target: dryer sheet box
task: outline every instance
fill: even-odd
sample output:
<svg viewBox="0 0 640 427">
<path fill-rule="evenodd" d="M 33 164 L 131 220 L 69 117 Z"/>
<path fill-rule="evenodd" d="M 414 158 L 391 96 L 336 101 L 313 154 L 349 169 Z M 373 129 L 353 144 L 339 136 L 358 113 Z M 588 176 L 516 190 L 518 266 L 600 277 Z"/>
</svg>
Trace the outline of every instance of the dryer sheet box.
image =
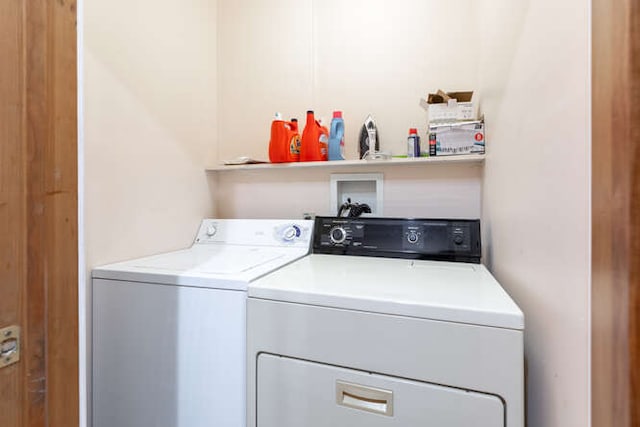
<svg viewBox="0 0 640 427">
<path fill-rule="evenodd" d="M 429 156 L 441 156 L 471 154 L 485 154 L 485 140 L 484 119 L 479 120 L 451 123 L 430 124 L 429 129 Z"/>
<path fill-rule="evenodd" d="M 472 120 L 476 119 L 473 97 L 474 91 L 468 91 L 446 92 L 439 90 L 434 94 L 429 94 L 425 99 L 420 99 L 420 105 L 428 114 L 427 122 L 432 124 L 437 123 L 443 123 Z"/>
</svg>

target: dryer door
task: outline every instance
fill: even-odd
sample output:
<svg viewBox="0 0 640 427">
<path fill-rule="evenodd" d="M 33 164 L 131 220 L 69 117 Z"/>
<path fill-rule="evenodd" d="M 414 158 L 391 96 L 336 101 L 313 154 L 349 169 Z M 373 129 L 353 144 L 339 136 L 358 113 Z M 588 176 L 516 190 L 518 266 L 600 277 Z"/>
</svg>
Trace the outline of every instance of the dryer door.
<svg viewBox="0 0 640 427">
<path fill-rule="evenodd" d="M 258 356 L 257 393 L 257 427 L 365 427 L 504 427 L 505 410 L 502 400 L 495 396 L 414 381 L 266 354 Z"/>
</svg>

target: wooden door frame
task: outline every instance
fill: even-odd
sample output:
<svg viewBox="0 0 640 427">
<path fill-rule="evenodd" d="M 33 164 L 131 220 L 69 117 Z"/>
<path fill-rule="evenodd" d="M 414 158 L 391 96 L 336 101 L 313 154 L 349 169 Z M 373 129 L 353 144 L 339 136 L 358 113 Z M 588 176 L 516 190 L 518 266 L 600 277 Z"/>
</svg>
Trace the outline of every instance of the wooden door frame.
<svg viewBox="0 0 640 427">
<path fill-rule="evenodd" d="M 14 173 L 0 175 L 6 181 L 0 184 L 0 207 L 9 211 L 3 230 L 10 230 L 2 246 L 11 252 L 1 265 L 11 274 L 0 274 L 5 298 L 3 307 L 12 309 L 0 315 L 0 321 L 20 324 L 22 332 L 20 361 L 0 371 L 1 425 L 25 427 L 73 427 L 79 425 L 78 342 L 78 208 L 77 127 L 77 69 L 76 0 L 6 0 L 0 22 L 7 30 L 2 51 L 7 53 L 0 71 L 4 80 L 0 86 L 4 95 L 5 108 L 0 110 L 0 126 L 5 127 L 2 153 L 10 153 L 12 161 L 7 161 Z"/>
<path fill-rule="evenodd" d="M 592 194 L 592 427 L 640 427 L 640 4 L 629 0 L 592 0 Z"/>
<path fill-rule="evenodd" d="M 34 292 L 44 294 L 46 308 L 43 319 L 45 324 L 46 374 L 45 425 L 49 427 L 71 427 L 79 425 L 78 278 L 78 202 L 77 39 L 77 0 L 26 0 L 27 44 L 27 93 L 36 99 L 31 103 L 27 97 L 28 147 L 28 219 L 34 223 L 29 227 L 28 284 L 43 283 L 42 289 Z"/>
</svg>

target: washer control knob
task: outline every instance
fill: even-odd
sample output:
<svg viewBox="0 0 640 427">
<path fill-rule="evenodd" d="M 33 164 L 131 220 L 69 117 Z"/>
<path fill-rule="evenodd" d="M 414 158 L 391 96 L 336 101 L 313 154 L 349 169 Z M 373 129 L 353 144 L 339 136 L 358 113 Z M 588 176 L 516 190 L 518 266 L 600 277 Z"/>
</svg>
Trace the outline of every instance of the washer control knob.
<svg viewBox="0 0 640 427">
<path fill-rule="evenodd" d="M 408 233 L 407 237 L 407 241 L 412 244 L 413 244 L 417 243 L 419 239 L 419 235 L 414 231 L 412 231 Z"/>
<path fill-rule="evenodd" d="M 284 229 L 283 234 L 283 239 L 286 241 L 292 241 L 297 237 L 299 236 L 300 231 L 298 227 L 294 225 L 292 225 Z"/>
<path fill-rule="evenodd" d="M 210 225 L 208 225 L 205 232 L 208 237 L 212 237 L 216 234 L 217 230 L 216 226 L 212 224 Z"/>
<path fill-rule="evenodd" d="M 330 230 L 329 235 L 330 239 L 334 244 L 338 244 L 343 243 L 346 239 L 347 235 L 345 230 L 341 227 L 335 227 Z"/>
<path fill-rule="evenodd" d="M 464 241 L 464 239 L 462 235 L 458 234 L 456 235 L 455 235 L 453 240 L 455 245 L 461 245 Z"/>
</svg>

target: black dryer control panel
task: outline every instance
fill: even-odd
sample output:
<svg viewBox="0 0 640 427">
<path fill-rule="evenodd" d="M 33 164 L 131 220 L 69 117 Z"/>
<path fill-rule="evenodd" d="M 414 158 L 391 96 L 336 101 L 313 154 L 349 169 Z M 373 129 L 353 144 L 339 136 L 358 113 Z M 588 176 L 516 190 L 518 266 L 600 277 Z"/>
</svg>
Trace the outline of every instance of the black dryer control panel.
<svg viewBox="0 0 640 427">
<path fill-rule="evenodd" d="M 450 219 L 422 219 L 376 218 L 315 217 L 313 253 L 352 255 L 451 261 L 480 263 L 481 254 L 480 227 L 480 220 Z"/>
</svg>

